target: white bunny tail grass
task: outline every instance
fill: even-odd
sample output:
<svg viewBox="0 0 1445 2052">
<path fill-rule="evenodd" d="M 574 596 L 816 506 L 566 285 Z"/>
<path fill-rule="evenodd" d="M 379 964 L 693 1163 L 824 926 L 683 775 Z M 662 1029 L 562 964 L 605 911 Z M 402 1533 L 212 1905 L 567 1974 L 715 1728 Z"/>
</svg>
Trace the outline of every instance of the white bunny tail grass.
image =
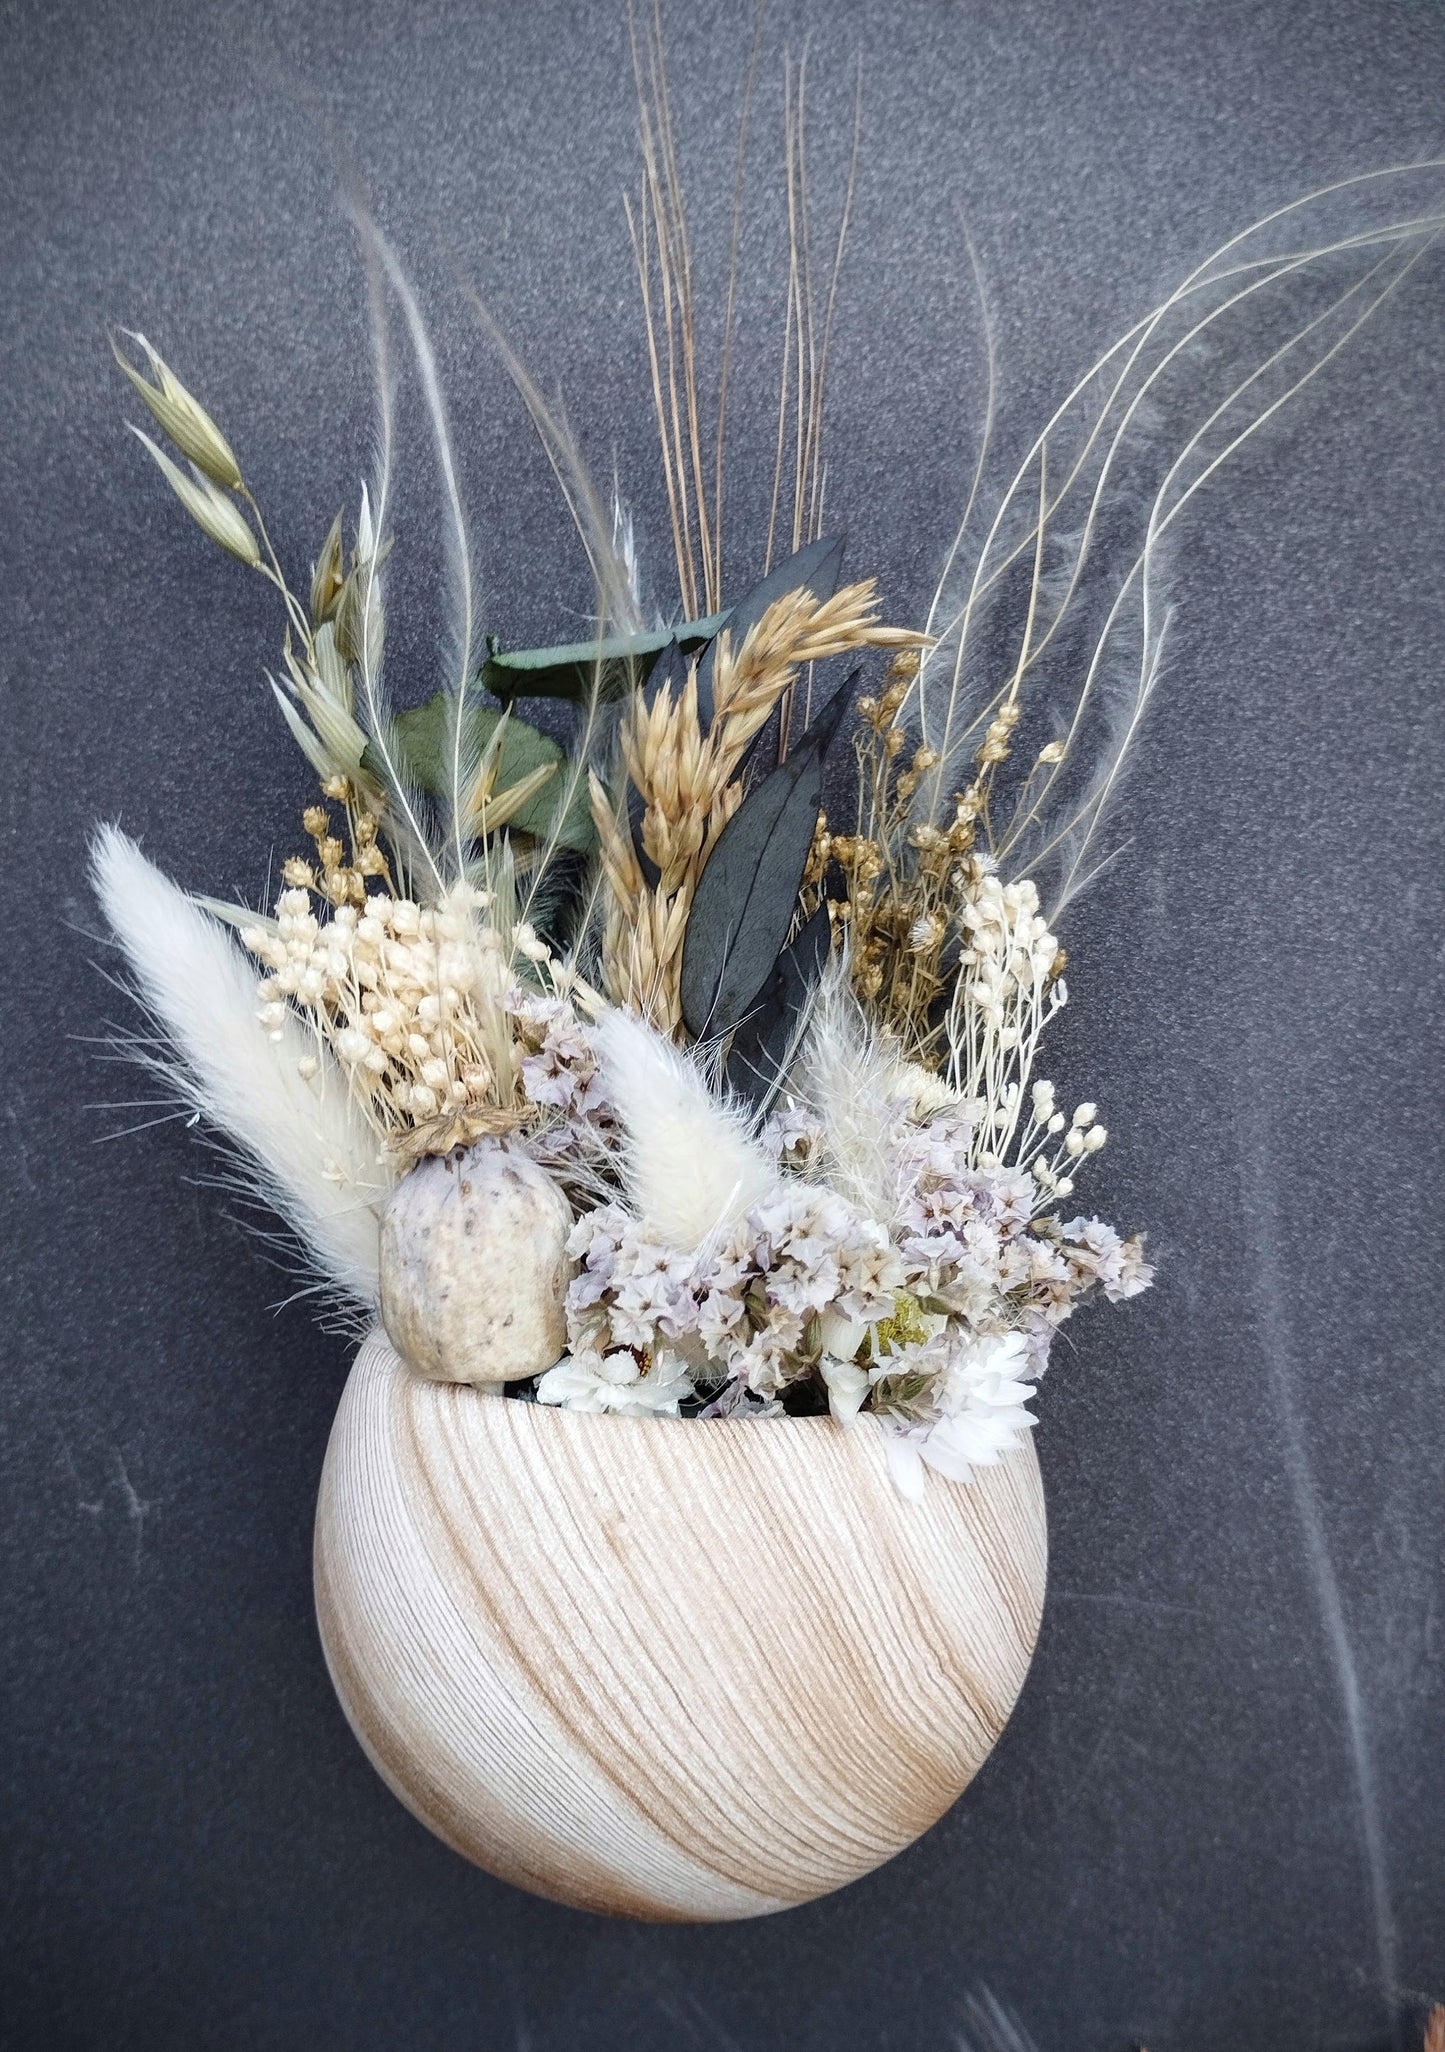
<svg viewBox="0 0 1445 2052">
<path fill-rule="evenodd" d="M 131 1042 L 131 1051 L 240 1154 L 247 1191 L 279 1214 L 294 1233 L 316 1277 L 349 1306 L 374 1309 L 378 1285 L 378 1212 L 392 1181 L 372 1133 L 326 1046 L 293 1014 L 267 1033 L 257 1021 L 257 973 L 220 924 L 158 870 L 120 829 L 106 824 L 97 831 L 92 848 L 92 878 L 98 900 L 134 976 L 137 996 L 158 1030 L 158 1040 Z"/>
<path fill-rule="evenodd" d="M 656 1031 L 629 1013 L 609 1011 L 596 1032 L 607 1092 L 626 1135 L 624 1174 L 627 1190 L 639 1215 L 675 1245 L 695 1249 L 720 1225 L 743 1214 L 772 1191 L 777 1177 L 771 1163 L 750 1134 L 745 1112 L 716 1096 L 695 1061 Z"/>
<path fill-rule="evenodd" d="M 875 1219 L 892 1219 L 899 1198 L 891 1165 L 891 1137 L 897 1136 L 899 1080 L 895 1055 L 869 1027 L 854 993 L 847 957 L 837 953 L 827 963 L 790 1078 L 790 1087 L 805 1102 L 823 1129 L 823 1149 L 817 1170 L 833 1188 Z"/>
<path fill-rule="evenodd" d="M 896 1056 L 869 1027 L 853 990 L 846 956 L 832 956 L 819 983 L 790 1083 L 823 1128 L 821 1174 L 840 1193 L 874 1217 L 893 1217 L 899 1197 L 890 1163 L 897 1149 L 889 1144 L 898 1127 L 897 1097 L 899 1088 Z"/>
</svg>

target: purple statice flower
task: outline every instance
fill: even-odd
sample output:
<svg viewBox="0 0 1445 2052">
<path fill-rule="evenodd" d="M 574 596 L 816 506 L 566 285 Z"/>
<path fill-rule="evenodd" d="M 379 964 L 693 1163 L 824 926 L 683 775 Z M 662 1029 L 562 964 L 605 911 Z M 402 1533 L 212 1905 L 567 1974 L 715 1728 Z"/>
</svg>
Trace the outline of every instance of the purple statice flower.
<svg viewBox="0 0 1445 2052">
<path fill-rule="evenodd" d="M 570 1006 L 558 999 L 518 988 L 509 995 L 508 1007 L 530 1050 L 521 1063 L 522 1086 L 530 1103 L 553 1107 L 568 1115 L 584 1118 L 605 1110 L 606 1098 L 596 1054 L 587 1030 Z"/>
</svg>

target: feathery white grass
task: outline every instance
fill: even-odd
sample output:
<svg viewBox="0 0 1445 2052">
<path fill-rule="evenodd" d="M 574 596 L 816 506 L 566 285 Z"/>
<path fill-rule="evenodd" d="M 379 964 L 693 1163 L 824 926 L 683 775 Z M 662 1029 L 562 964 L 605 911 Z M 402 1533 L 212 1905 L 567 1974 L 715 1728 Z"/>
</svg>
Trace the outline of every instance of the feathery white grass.
<svg viewBox="0 0 1445 2052">
<path fill-rule="evenodd" d="M 97 897 L 133 974 L 140 1001 L 160 1032 L 160 1045 L 135 1049 L 144 1062 L 242 1155 L 247 1189 L 281 1216 L 297 1237 L 309 1267 L 336 1292 L 369 1310 L 377 1302 L 378 1212 L 392 1181 L 370 1130 L 325 1044 L 294 1018 L 271 1039 L 258 1023 L 255 969 L 221 925 L 159 871 L 118 827 L 99 827 L 92 846 L 92 878 Z M 309 1082 L 300 1071 L 303 1060 L 317 1065 Z"/>
<path fill-rule="evenodd" d="M 624 1181 L 636 1212 L 674 1244 L 696 1249 L 716 1227 L 743 1214 L 773 1191 L 776 1171 L 749 1131 L 746 1113 L 715 1095 L 695 1061 L 644 1022 L 616 1009 L 605 1015 L 596 1032 L 605 1087 L 625 1132 Z"/>
<path fill-rule="evenodd" d="M 1028 740 L 1064 742 L 1061 760 L 1041 763 L 1026 750 L 994 784 L 992 849 L 1010 873 L 1038 875 L 1050 919 L 1099 870 L 1095 845 L 1110 811 L 1159 669 L 1163 608 L 1159 593 L 1162 545 L 1188 504 L 1219 468 L 1326 367 L 1445 232 L 1437 161 L 1339 181 L 1273 212 L 1223 245 L 1089 367 L 1037 437 L 1000 495 L 985 533 L 975 541 L 969 531 L 983 497 L 977 475 L 926 623 L 937 639 L 919 679 L 919 725 L 941 759 L 921 789 L 920 812 L 938 812 L 985 728 L 1005 701 L 1062 708 L 1057 728 Z M 984 626 L 999 604 L 1010 605 L 1024 586 L 1027 619 L 1002 665 L 986 659 Z M 1330 231 L 1332 208 L 1370 204 L 1376 217 L 1343 233 Z M 1090 605 L 1097 609 L 1090 644 L 1080 653 L 1072 634 Z M 1410 182 L 1429 178 L 1430 194 L 1412 205 Z M 1214 350 L 1217 363 L 1199 374 L 1201 346 Z M 1117 574 L 1119 541 L 1135 537 Z"/>
<path fill-rule="evenodd" d="M 588 560 L 596 590 L 598 635 L 639 633 L 644 627 L 636 581 L 630 518 L 621 534 L 617 488 L 609 512 L 560 404 L 551 406 L 476 287 L 464 280 L 464 290 L 490 342 L 526 408 Z"/>
<path fill-rule="evenodd" d="M 396 384 L 385 295 L 384 267 L 370 229 L 374 227 L 359 198 L 353 195 L 347 201 L 362 243 L 365 260 L 377 410 L 371 487 L 363 486 L 356 555 L 362 567 L 363 587 L 357 638 L 357 707 L 388 792 L 390 834 L 403 860 L 402 887 L 419 898 L 439 897 L 446 886 L 444 875 L 431 847 L 425 809 L 393 738 L 392 708 L 384 679 L 384 618 L 380 580 L 390 508 L 394 449 Z"/>
<path fill-rule="evenodd" d="M 451 648 L 452 693 L 448 811 L 458 879 L 466 874 L 470 844 L 468 831 L 477 771 L 476 748 L 471 739 L 466 704 L 476 667 L 478 628 L 471 546 L 457 464 L 434 349 L 411 283 L 386 235 L 369 215 L 357 208 L 356 218 L 364 239 L 370 243 L 405 319 L 429 420 L 448 513 L 446 533 L 452 586 Z"/>
<path fill-rule="evenodd" d="M 643 621 L 642 581 L 634 517 L 621 489 L 615 463 L 610 502 L 610 533 L 611 547 L 624 587 L 632 617 L 641 625 Z"/>
<path fill-rule="evenodd" d="M 977 1996 L 970 1996 L 965 2004 L 966 2033 L 955 2040 L 956 2052 L 1038 2052 L 1034 2041 L 1018 2022 L 985 1987 Z"/>
<path fill-rule="evenodd" d="M 593 578 L 596 640 L 641 632 L 643 625 L 632 522 L 624 508 L 616 481 L 608 510 L 560 405 L 550 408 L 536 382 L 473 284 L 463 280 L 463 289 L 527 410 L 584 549 Z M 540 847 L 530 853 L 520 917 L 536 924 L 544 915 L 555 860 L 562 848 L 561 831 L 592 768 L 606 762 L 609 772 L 617 722 L 602 703 L 603 670 L 600 656 L 567 748 L 567 759 L 553 787 L 552 826 Z M 585 906 L 578 930 L 586 942 L 593 924 L 598 878 L 592 905 Z"/>
</svg>

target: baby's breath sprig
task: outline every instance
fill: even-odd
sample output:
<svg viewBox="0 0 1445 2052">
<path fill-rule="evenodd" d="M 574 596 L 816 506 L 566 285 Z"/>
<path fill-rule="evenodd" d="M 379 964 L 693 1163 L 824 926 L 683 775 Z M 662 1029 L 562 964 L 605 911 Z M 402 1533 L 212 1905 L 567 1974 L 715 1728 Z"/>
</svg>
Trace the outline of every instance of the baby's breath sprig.
<svg viewBox="0 0 1445 2052">
<path fill-rule="evenodd" d="M 341 840 L 330 833 L 326 808 L 315 806 L 306 815 L 321 867 L 299 857 L 288 863 L 274 921 L 245 928 L 241 938 L 268 971 L 259 988 L 261 1024 L 279 1039 L 293 1009 L 307 1019 L 343 1066 L 353 1093 L 388 1151 L 404 1160 L 452 1149 L 484 1134 L 514 1130 L 530 1116 L 518 1084 L 527 1050 L 511 1016 L 519 963 L 546 964 L 550 952 L 529 925 L 515 918 L 504 887 L 492 893 L 458 883 L 435 908 L 381 891 L 367 894 L 362 872 L 343 867 Z M 330 917 L 320 917 L 312 899 L 319 895 L 331 904 Z"/>
<path fill-rule="evenodd" d="M 1033 1168 L 1037 1182 L 1052 1195 L 1068 1196 L 1073 1186 L 1060 1164 L 1103 1145 L 1103 1128 L 1093 1143 L 1067 1138 L 1057 1158 L 1050 1158 L 1046 1145 L 1064 1126 L 1054 1109 L 1052 1084 L 1033 1088 L 1031 1121 L 1020 1134 L 1021 1121 L 1041 1034 L 1067 1000 L 1062 950 L 1040 913 L 1037 889 L 1028 878 L 1005 884 L 986 855 L 976 852 L 964 858 L 958 869 L 958 916 L 963 944 L 945 1022 L 947 1082 L 960 1097 L 980 1107 L 970 1144 L 970 1159 L 985 1169 L 1005 1164 Z M 1084 1106 L 1070 1136 L 1093 1124 L 1094 1106 Z"/>
</svg>

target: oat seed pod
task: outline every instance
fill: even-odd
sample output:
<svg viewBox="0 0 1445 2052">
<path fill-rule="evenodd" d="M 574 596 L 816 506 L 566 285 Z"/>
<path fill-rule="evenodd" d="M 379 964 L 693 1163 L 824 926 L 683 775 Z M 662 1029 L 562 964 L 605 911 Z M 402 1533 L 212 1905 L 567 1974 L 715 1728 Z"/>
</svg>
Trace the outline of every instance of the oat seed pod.
<svg viewBox="0 0 1445 2052">
<path fill-rule="evenodd" d="M 212 418 L 177 379 L 143 334 L 126 332 L 146 353 L 155 382 L 151 382 L 128 360 L 112 338 L 111 345 L 117 362 L 160 426 L 182 452 L 214 484 L 225 489 L 236 489 L 242 481 L 237 459 Z"/>
<path fill-rule="evenodd" d="M 345 587 L 343 568 L 343 514 L 338 512 L 328 533 L 314 568 L 309 598 L 312 623 L 318 628 L 333 618 Z"/>
<path fill-rule="evenodd" d="M 251 567 L 259 567 L 261 562 L 260 548 L 255 535 L 235 504 L 197 469 L 189 478 L 143 430 L 128 424 L 150 453 L 186 509 L 209 536 L 228 552 Z"/>
</svg>

